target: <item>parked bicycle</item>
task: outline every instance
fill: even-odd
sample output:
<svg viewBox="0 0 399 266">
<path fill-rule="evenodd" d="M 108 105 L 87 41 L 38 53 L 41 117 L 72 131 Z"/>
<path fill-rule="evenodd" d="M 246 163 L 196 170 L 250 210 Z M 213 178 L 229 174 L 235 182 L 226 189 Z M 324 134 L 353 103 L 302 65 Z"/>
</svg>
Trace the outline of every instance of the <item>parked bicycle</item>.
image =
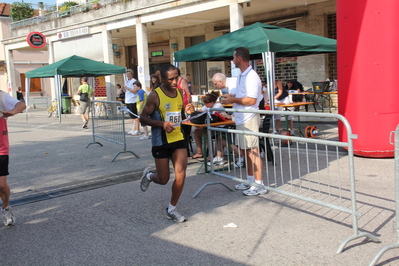
<svg viewBox="0 0 399 266">
<path fill-rule="evenodd" d="M 58 110 L 58 102 L 56 100 L 52 100 L 52 104 L 48 107 L 47 111 L 48 113 L 48 117 L 50 117 L 54 114 L 55 117 L 59 117 Z"/>
</svg>

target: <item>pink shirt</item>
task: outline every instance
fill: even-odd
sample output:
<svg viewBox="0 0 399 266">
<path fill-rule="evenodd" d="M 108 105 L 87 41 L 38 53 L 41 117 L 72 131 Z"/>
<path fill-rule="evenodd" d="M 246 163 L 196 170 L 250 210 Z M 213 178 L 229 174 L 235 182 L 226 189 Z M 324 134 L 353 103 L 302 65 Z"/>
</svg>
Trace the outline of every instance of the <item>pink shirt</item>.
<svg viewBox="0 0 399 266">
<path fill-rule="evenodd" d="M 9 155 L 9 142 L 7 124 L 7 119 L 1 116 L 0 119 L 0 155 Z M 0 91 L 0 110 L 5 111 L 7 111 L 12 110 L 19 101 L 6 93 L 2 91 Z"/>
</svg>

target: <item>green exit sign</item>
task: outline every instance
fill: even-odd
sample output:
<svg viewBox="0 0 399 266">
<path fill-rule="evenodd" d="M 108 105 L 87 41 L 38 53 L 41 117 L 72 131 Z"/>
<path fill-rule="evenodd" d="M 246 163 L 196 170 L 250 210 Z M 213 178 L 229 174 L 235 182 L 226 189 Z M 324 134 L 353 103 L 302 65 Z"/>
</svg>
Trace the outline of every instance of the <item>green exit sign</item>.
<svg viewBox="0 0 399 266">
<path fill-rule="evenodd" d="M 151 54 L 152 57 L 163 56 L 163 50 L 159 50 L 161 51 L 152 51 Z"/>
</svg>

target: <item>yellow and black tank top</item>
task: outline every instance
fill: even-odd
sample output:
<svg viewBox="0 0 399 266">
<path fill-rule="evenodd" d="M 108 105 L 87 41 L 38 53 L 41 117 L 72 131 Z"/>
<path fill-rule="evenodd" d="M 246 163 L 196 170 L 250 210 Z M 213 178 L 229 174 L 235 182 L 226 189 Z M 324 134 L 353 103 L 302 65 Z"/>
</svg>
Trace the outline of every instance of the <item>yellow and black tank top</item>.
<svg viewBox="0 0 399 266">
<path fill-rule="evenodd" d="M 169 121 L 176 124 L 175 130 L 170 133 L 165 132 L 162 127 L 152 127 L 152 146 L 160 146 L 171 143 L 179 141 L 184 140 L 184 136 L 182 132 L 180 123 L 182 120 L 183 99 L 180 90 L 176 90 L 177 92 L 176 97 L 170 97 L 165 94 L 160 87 L 159 87 L 154 90 L 157 95 L 159 99 L 159 104 L 158 108 L 151 116 L 152 119 L 160 121 Z"/>
</svg>

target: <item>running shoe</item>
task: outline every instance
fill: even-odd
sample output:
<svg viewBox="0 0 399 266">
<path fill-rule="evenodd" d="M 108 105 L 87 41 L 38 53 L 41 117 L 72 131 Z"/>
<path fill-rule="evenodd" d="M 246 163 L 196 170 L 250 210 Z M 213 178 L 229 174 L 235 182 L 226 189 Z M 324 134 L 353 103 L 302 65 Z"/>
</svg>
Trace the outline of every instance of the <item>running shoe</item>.
<svg viewBox="0 0 399 266">
<path fill-rule="evenodd" d="M 81 127 L 86 128 L 87 128 L 88 121 L 86 120 L 83 121 L 83 126 Z"/>
<path fill-rule="evenodd" d="M 215 157 L 213 160 L 213 164 L 216 165 L 221 165 L 225 162 L 223 162 L 223 157 Z M 211 162 L 206 163 L 210 166 L 211 164 Z"/>
<path fill-rule="evenodd" d="M 139 138 L 142 140 L 147 140 L 151 139 L 151 136 L 145 136 L 145 135 Z"/>
<path fill-rule="evenodd" d="M 251 187 L 251 188 L 247 190 L 245 190 L 244 189 L 243 194 L 247 196 L 251 196 L 262 195 L 268 193 L 268 190 L 267 190 L 260 188 L 252 186 Z"/>
<path fill-rule="evenodd" d="M 240 190 L 246 190 L 250 188 L 251 186 L 245 183 L 242 183 L 235 185 L 235 189 Z"/>
<path fill-rule="evenodd" d="M 9 226 L 15 223 L 16 221 L 16 219 L 11 209 L 11 206 L 9 206 L 4 209 L 2 209 L 2 211 L 4 219 L 4 224 L 5 226 Z"/>
<path fill-rule="evenodd" d="M 176 207 L 173 211 L 169 212 L 168 213 L 168 208 L 166 208 L 166 218 L 170 220 L 173 220 L 179 223 L 182 223 L 186 221 L 186 218 L 182 215 L 177 212 Z"/>
<path fill-rule="evenodd" d="M 235 168 L 239 168 L 244 167 L 244 157 L 239 157 L 237 161 L 234 165 Z"/>
<path fill-rule="evenodd" d="M 150 180 L 146 177 L 148 173 L 154 173 L 152 172 L 150 167 L 146 167 L 143 172 L 143 174 L 141 178 L 140 185 L 141 190 L 144 192 L 147 190 L 149 185 L 152 181 Z"/>
<path fill-rule="evenodd" d="M 138 136 L 139 135 L 143 133 L 139 131 L 134 131 L 132 135 L 134 136 Z"/>
</svg>

